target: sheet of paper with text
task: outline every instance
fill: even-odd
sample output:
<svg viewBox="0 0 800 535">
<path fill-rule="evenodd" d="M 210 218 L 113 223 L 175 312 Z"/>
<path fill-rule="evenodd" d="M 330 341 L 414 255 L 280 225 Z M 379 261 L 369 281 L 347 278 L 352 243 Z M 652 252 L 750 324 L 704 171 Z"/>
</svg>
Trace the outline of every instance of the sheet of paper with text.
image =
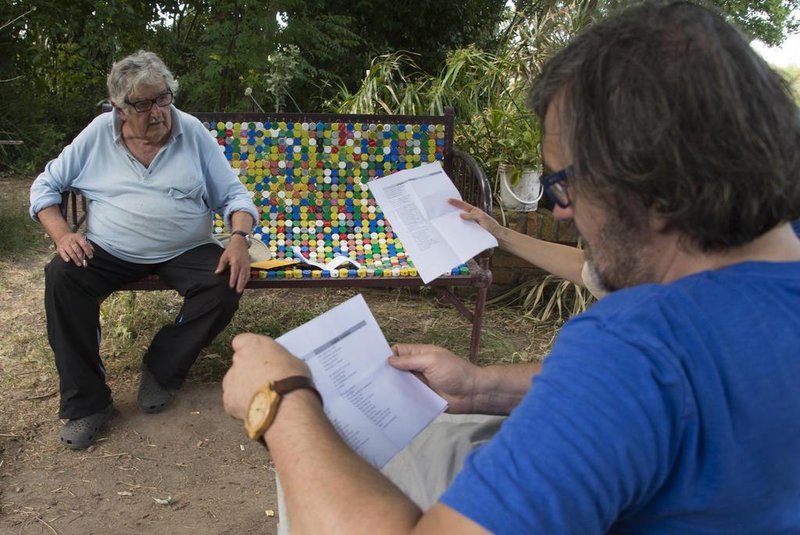
<svg viewBox="0 0 800 535">
<path fill-rule="evenodd" d="M 306 362 L 311 371 L 315 385 L 323 397 L 325 413 L 346 443 L 373 466 L 381 468 L 446 408 L 446 402 L 413 374 L 393 368 L 387 362 L 391 349 L 362 296 L 359 294 L 275 340 L 292 353 Z"/>
<path fill-rule="evenodd" d="M 403 245 L 425 284 L 465 262 L 484 250 L 499 245 L 494 237 L 474 221 L 463 220 L 459 215 L 461 210 L 447 203 L 448 198 L 462 199 L 460 194 L 439 163 L 436 162 L 401 171 L 368 183 L 370 190 Z"/>
</svg>

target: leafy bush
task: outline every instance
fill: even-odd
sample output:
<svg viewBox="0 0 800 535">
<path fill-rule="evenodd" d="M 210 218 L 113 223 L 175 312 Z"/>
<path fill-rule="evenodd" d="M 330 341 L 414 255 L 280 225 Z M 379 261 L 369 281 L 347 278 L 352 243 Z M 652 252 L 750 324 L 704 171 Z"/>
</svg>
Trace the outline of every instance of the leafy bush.
<svg viewBox="0 0 800 535">
<path fill-rule="evenodd" d="M 428 75 L 415 68 L 414 56 L 404 52 L 386 54 L 375 58 L 359 89 L 352 94 L 343 88 L 330 106 L 340 112 L 354 113 L 442 114 L 446 106 L 452 106 L 456 114 L 455 143 L 479 160 L 490 176 L 495 176 L 498 165 L 507 162 L 536 168 L 541 166 L 540 151 L 541 127 L 526 105 L 531 83 L 548 59 L 568 41 L 577 31 L 591 20 L 592 11 L 579 0 L 560 7 L 551 7 L 540 13 L 515 12 L 506 23 L 504 36 L 496 50 L 489 52 L 470 46 L 452 51 L 448 56 L 444 67 L 437 76 Z"/>
</svg>

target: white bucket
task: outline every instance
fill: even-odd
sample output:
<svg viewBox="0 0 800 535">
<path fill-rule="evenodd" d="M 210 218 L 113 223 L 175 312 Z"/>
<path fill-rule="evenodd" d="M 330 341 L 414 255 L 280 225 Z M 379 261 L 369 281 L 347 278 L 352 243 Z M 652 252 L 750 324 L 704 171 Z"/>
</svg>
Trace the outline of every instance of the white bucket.
<svg viewBox="0 0 800 535">
<path fill-rule="evenodd" d="M 516 185 L 511 186 L 511 175 L 513 171 L 513 166 L 502 164 L 498 168 L 498 172 L 501 191 L 500 192 L 500 202 L 503 208 L 508 210 L 524 212 L 536 211 L 538 207 L 538 203 L 543 194 L 543 188 L 540 182 L 540 173 L 532 170 L 527 170 L 523 171 Z"/>
</svg>

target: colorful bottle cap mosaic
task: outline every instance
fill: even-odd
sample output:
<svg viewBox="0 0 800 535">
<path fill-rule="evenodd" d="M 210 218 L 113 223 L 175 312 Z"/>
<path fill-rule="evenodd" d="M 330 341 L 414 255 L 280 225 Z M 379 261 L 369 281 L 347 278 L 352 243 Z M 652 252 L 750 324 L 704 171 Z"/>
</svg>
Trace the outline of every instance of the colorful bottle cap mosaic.
<svg viewBox="0 0 800 535">
<path fill-rule="evenodd" d="M 229 122 L 204 123 L 244 185 L 250 191 L 261 218 L 253 237 L 262 241 L 277 259 L 294 258 L 293 247 L 299 246 L 301 253 L 310 260 L 324 264 L 340 256 L 348 257 L 360 266 L 345 264 L 331 271 L 301 268 L 258 272 L 261 278 L 327 278 L 402 277 L 417 276 L 416 269 L 369 191 L 368 182 L 397 171 L 444 158 L 445 146 L 445 124 L 379 124 L 332 122 Z M 214 233 L 225 232 L 223 221 L 217 216 L 214 223 Z M 451 271 L 453 275 L 466 274 L 469 269 L 462 265 Z"/>
</svg>

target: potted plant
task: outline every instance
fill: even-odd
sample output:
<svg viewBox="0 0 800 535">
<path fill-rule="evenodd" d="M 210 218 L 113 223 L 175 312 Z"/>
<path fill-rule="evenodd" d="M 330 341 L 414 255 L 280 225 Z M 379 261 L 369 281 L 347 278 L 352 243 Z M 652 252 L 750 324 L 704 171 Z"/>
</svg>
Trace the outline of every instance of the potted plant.
<svg viewBox="0 0 800 535">
<path fill-rule="evenodd" d="M 490 142 L 495 148 L 487 164 L 497 168 L 495 191 L 499 191 L 499 199 L 502 207 L 509 210 L 524 211 L 536 211 L 543 192 L 540 182 L 541 170 L 541 156 L 540 152 L 541 132 L 537 122 L 529 111 L 519 108 L 513 101 L 504 108 L 489 109 L 487 129 L 490 133 Z"/>
</svg>

